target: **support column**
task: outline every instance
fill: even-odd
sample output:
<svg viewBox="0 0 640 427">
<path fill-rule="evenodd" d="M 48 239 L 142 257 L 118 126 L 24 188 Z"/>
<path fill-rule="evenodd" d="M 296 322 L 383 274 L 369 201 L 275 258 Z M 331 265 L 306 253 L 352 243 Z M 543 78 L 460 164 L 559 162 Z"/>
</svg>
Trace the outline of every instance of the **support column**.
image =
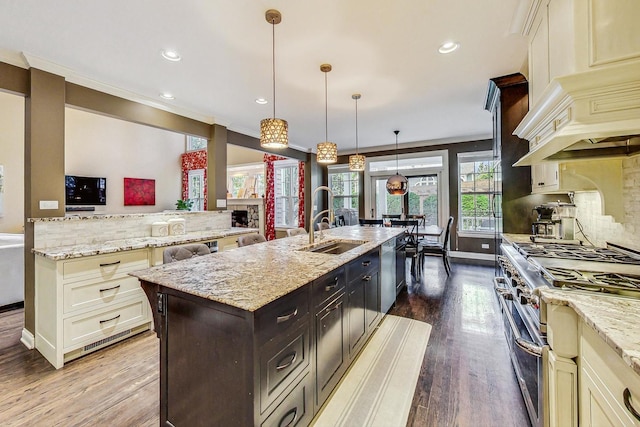
<svg viewBox="0 0 640 427">
<path fill-rule="evenodd" d="M 211 129 L 211 137 L 207 146 L 207 186 L 208 190 L 207 201 L 208 210 L 226 210 L 226 202 L 227 186 L 226 182 L 227 174 L 227 131 L 226 127 L 220 125 L 214 124 Z M 217 200 L 224 200 L 224 205 L 218 205 Z"/>
</svg>

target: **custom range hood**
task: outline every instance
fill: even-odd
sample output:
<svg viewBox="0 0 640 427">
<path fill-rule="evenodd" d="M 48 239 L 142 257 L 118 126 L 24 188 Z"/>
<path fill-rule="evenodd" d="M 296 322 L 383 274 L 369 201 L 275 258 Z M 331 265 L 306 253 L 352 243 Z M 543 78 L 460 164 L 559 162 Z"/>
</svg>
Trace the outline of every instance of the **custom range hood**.
<svg viewBox="0 0 640 427">
<path fill-rule="evenodd" d="M 530 142 L 530 152 L 516 162 L 514 166 L 522 166 L 538 164 L 545 161 L 565 161 L 589 158 L 622 157 L 640 153 L 640 61 L 637 61 L 555 78 L 548 85 L 533 109 L 529 111 L 515 130 L 514 134 Z"/>
</svg>

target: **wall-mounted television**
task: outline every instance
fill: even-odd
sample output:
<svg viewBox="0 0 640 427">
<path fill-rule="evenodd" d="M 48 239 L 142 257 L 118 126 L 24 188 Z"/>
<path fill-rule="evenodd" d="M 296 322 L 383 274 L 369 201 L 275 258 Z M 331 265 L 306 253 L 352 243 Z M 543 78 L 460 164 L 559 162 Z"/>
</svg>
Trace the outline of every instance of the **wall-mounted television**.
<svg viewBox="0 0 640 427">
<path fill-rule="evenodd" d="M 74 206 L 83 205 L 106 205 L 106 178 L 77 176 L 65 175 L 65 201 L 66 205 Z"/>
</svg>

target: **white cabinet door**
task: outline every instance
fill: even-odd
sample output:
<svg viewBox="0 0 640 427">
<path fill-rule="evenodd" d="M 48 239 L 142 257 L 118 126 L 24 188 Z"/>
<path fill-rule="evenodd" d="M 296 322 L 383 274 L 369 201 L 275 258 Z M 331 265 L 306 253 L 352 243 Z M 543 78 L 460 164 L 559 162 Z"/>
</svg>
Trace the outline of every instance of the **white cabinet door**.
<svg viewBox="0 0 640 427">
<path fill-rule="evenodd" d="M 548 386 L 549 408 L 549 427 L 570 427 L 578 425 L 577 391 L 577 365 L 572 359 L 564 358 L 557 355 L 554 351 L 550 351 L 548 361 Z"/>
<path fill-rule="evenodd" d="M 559 190 L 559 170 L 557 162 L 547 162 L 539 164 L 531 166 L 532 182 L 532 193 L 542 193 Z"/>
</svg>

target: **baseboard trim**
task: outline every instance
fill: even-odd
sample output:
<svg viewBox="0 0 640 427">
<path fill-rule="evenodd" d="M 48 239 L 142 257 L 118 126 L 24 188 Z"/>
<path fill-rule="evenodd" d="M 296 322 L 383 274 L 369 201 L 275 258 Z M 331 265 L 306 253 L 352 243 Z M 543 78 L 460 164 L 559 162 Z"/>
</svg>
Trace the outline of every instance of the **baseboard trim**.
<svg viewBox="0 0 640 427">
<path fill-rule="evenodd" d="M 23 328 L 21 337 L 20 342 L 26 347 L 31 350 L 35 348 L 35 342 L 34 335 L 29 331 L 25 328 Z"/>
</svg>

